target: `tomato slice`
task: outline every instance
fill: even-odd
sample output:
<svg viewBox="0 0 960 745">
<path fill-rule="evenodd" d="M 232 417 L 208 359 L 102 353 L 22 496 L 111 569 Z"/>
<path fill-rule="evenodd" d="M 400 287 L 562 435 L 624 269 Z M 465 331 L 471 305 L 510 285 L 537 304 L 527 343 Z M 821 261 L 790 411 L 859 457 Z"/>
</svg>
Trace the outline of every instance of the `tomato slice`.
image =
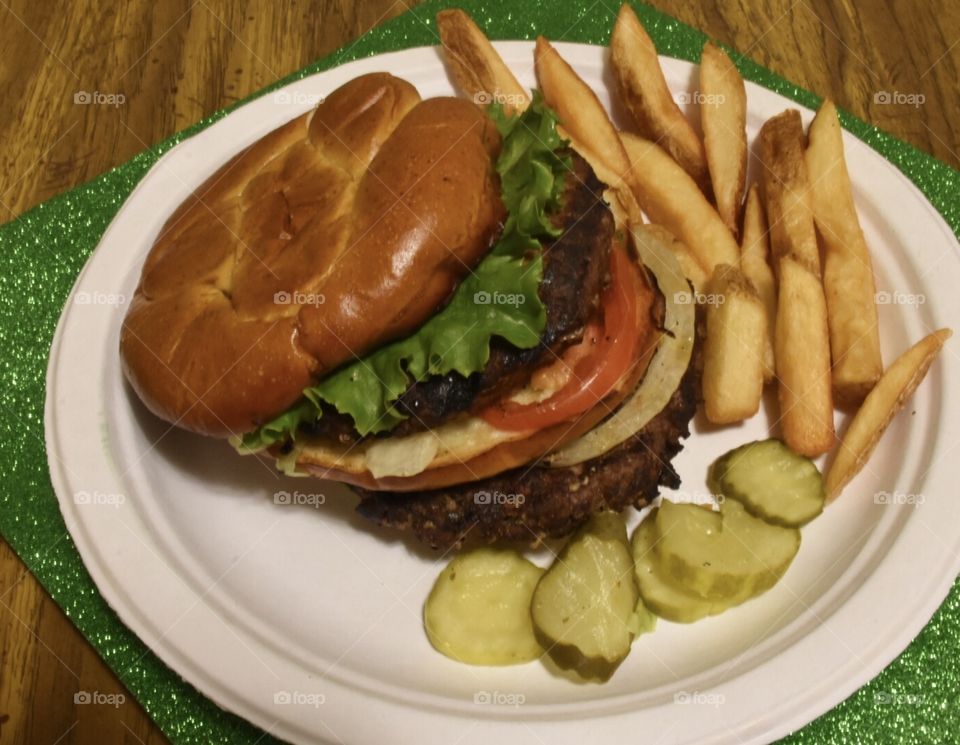
<svg viewBox="0 0 960 745">
<path fill-rule="evenodd" d="M 634 271 L 624 248 L 615 246 L 611 252 L 611 283 L 605 290 L 602 300 L 603 328 L 593 325 L 586 327 L 582 344 L 592 347 L 574 366 L 571 380 L 560 390 L 548 399 L 532 404 L 521 404 L 508 400 L 501 401 L 480 412 L 482 418 L 496 428 L 509 431 L 524 430 L 537 430 L 570 419 L 595 406 L 613 390 L 626 374 L 637 355 L 637 305 Z"/>
</svg>

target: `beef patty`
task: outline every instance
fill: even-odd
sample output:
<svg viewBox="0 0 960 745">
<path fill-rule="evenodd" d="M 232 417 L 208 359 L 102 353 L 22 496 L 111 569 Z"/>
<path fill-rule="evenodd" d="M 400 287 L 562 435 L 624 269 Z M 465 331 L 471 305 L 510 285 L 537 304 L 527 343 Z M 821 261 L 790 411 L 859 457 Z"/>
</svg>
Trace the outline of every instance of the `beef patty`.
<svg viewBox="0 0 960 745">
<path fill-rule="evenodd" d="M 581 339 L 584 326 L 597 311 L 600 293 L 608 277 L 608 258 L 614 232 L 613 216 L 601 197 L 606 185 L 599 180 L 587 162 L 571 150 L 572 170 L 565 178 L 560 210 L 551 219 L 562 232 L 554 241 L 545 242 L 543 275 L 538 293 L 546 309 L 546 325 L 539 344 L 529 349 L 520 349 L 496 337 L 492 340 L 489 360 L 483 371 L 467 377 L 455 372 L 437 376 L 412 384 L 396 403 L 396 408 L 410 417 L 382 436 L 397 437 L 434 427 L 454 415 L 479 407 L 527 381 L 535 368 L 559 355 L 567 346 Z M 304 429 L 308 434 L 350 442 L 359 439 L 350 418 L 325 405 L 322 418 Z"/>
<path fill-rule="evenodd" d="M 570 467 L 554 468 L 540 465 L 524 466 L 480 481 L 418 493 L 378 492 L 356 489 L 361 498 L 356 511 L 379 525 L 412 532 L 418 539 L 436 549 L 446 549 L 464 544 L 483 544 L 500 540 L 528 543 L 566 536 L 588 520 L 591 515 L 605 509 L 620 511 L 631 506 L 642 508 L 658 495 L 660 487 L 677 488 L 681 482 L 670 461 L 682 448 L 680 439 L 689 436 L 689 424 L 698 403 L 701 366 L 700 342 L 698 338 L 690 366 L 666 407 L 638 432 L 603 456 Z"/>
</svg>

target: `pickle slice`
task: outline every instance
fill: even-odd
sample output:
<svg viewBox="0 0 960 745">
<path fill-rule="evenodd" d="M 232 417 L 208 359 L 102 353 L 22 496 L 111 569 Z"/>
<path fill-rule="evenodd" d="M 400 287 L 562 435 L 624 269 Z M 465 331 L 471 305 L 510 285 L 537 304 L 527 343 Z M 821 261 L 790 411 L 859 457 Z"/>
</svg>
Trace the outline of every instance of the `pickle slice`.
<svg viewBox="0 0 960 745">
<path fill-rule="evenodd" d="M 530 611 L 531 600 L 534 590 L 544 571 L 513 550 L 479 548 L 456 556 L 444 569 L 435 582 L 424 608 L 424 624 L 428 638 L 433 647 L 446 656 L 462 662 L 478 665 L 512 665 L 539 659 L 543 651 L 534 634 Z"/>
<path fill-rule="evenodd" d="M 724 500 L 719 513 L 691 504 L 677 504 L 663 499 L 655 521 L 657 539 L 654 550 L 663 573 L 677 584 L 706 599 L 722 601 L 742 595 L 747 597 L 759 594 L 774 585 L 786 571 L 800 547 L 800 532 L 795 529 L 776 526 L 754 517 L 736 500 Z"/>
<path fill-rule="evenodd" d="M 725 497 L 739 501 L 755 516 L 776 524 L 788 527 L 801 527 L 822 512 L 826 497 L 823 479 L 817 467 L 810 459 L 795 453 L 779 440 L 770 439 L 746 444 L 727 453 L 715 462 L 711 470 L 711 483 L 714 490 Z"/>
<path fill-rule="evenodd" d="M 657 513 L 655 509 L 635 530 L 632 543 L 636 579 L 643 603 L 656 615 L 667 620 L 682 623 L 691 623 L 705 617 L 719 614 L 727 609 L 748 599 L 749 595 L 742 593 L 723 600 L 707 600 L 671 580 L 658 565 L 655 548 L 657 538 L 655 523 Z"/>
<path fill-rule="evenodd" d="M 583 678 L 607 680 L 629 652 L 636 625 L 639 593 L 635 584 L 632 558 L 623 521 L 617 513 L 603 512 L 594 516 L 568 543 L 557 560 L 541 579 L 534 593 L 531 609 L 535 631 L 541 643 L 559 667 L 575 671 Z"/>
</svg>

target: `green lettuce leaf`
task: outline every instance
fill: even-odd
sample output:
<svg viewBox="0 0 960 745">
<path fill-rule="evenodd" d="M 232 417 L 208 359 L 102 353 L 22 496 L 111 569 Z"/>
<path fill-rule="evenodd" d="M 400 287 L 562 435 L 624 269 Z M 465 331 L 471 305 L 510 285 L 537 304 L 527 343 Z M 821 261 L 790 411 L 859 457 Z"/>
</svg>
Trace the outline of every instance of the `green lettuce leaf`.
<svg viewBox="0 0 960 745">
<path fill-rule="evenodd" d="M 523 114 L 509 116 L 495 103 L 488 111 L 502 137 L 502 148 L 495 167 L 501 179 L 501 193 L 508 215 L 502 235 L 493 249 L 459 285 L 450 302 L 411 336 L 387 345 L 341 369 L 304 391 L 304 398 L 282 414 L 233 442 L 240 451 L 253 452 L 295 435 L 299 425 L 318 421 L 323 402 L 350 416 L 361 435 L 389 431 L 407 417 L 393 406 L 412 382 L 454 371 L 465 376 L 481 371 L 489 359 L 491 338 L 499 336 L 520 349 L 537 345 L 546 324 L 546 310 L 537 293 L 542 276 L 542 239 L 560 234 L 549 218 L 559 205 L 564 175 L 570 169 L 570 158 L 557 153 L 568 144 L 557 134 L 557 118 L 535 90 L 533 102 Z"/>
<path fill-rule="evenodd" d="M 290 408 L 275 418 L 239 438 L 231 438 L 231 444 L 242 452 L 256 452 L 286 438 L 289 433 L 294 433 L 302 422 L 314 421 L 318 418 L 316 404 L 304 397 Z"/>
</svg>

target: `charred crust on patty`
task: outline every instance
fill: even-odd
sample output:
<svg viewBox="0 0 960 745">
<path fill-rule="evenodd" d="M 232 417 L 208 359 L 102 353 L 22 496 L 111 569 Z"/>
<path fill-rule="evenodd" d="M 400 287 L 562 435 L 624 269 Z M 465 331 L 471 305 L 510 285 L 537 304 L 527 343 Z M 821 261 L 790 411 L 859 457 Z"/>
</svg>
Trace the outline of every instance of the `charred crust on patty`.
<svg viewBox="0 0 960 745">
<path fill-rule="evenodd" d="M 700 399 L 702 322 L 698 324 L 698 337 L 689 367 L 666 407 L 638 432 L 601 457 L 570 467 L 556 468 L 536 464 L 517 468 L 487 479 L 446 488 L 414 493 L 397 493 L 353 488 L 360 496 L 357 513 L 381 526 L 407 532 L 434 549 L 445 550 L 456 547 L 502 541 L 528 544 L 569 535 L 599 510 L 621 511 L 630 507 L 642 508 L 659 495 L 660 487 L 677 488 L 681 481 L 670 461 L 683 447 L 681 440 L 690 434 L 689 425 Z M 523 496 L 522 500 L 477 500 L 478 493 L 498 493 Z"/>
</svg>

